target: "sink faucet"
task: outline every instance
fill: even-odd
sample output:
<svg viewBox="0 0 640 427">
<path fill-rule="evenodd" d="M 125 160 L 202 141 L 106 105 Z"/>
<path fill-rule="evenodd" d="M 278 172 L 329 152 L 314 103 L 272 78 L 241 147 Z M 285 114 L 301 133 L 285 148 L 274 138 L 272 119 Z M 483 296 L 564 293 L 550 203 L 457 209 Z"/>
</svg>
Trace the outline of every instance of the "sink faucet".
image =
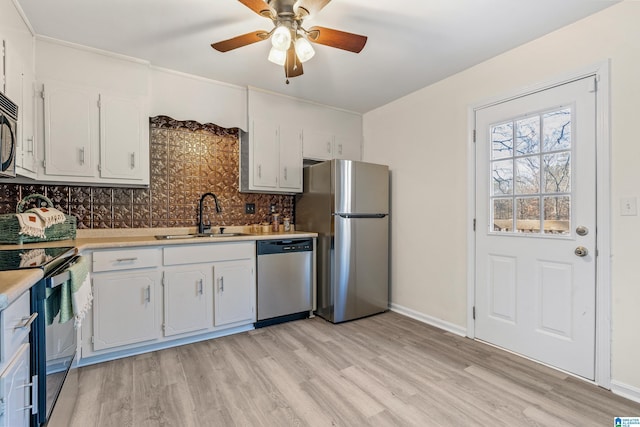
<svg viewBox="0 0 640 427">
<path fill-rule="evenodd" d="M 204 225 L 202 217 L 203 209 L 203 204 L 206 197 L 209 196 L 213 197 L 215 204 L 215 209 L 217 213 L 221 213 L 221 209 L 219 205 L 218 200 L 216 195 L 210 192 L 209 192 L 202 195 L 199 202 L 198 221 L 198 233 L 200 234 L 204 233 L 205 227 L 205 223 Z"/>
</svg>

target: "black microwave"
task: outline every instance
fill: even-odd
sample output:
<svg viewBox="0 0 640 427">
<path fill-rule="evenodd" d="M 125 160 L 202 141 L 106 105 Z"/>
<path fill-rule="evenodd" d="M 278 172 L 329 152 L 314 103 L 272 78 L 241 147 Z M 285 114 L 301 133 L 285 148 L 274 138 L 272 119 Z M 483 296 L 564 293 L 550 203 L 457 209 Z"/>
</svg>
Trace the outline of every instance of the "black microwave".
<svg viewBox="0 0 640 427">
<path fill-rule="evenodd" d="M 18 106 L 14 103 L 0 91 L 0 177 L 15 177 L 15 163 L 17 139 L 17 128 Z"/>
</svg>

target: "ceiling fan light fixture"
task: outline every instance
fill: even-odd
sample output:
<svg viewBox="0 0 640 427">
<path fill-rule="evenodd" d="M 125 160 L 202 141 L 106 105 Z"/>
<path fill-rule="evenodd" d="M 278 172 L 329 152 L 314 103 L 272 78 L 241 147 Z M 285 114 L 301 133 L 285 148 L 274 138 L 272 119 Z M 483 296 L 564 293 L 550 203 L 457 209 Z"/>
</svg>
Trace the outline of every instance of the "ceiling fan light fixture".
<svg viewBox="0 0 640 427">
<path fill-rule="evenodd" d="M 283 51 L 286 51 L 289 47 L 291 43 L 291 32 L 289 28 L 283 25 L 279 25 L 275 30 L 271 37 L 272 46 L 276 49 Z"/>
<path fill-rule="evenodd" d="M 270 50 L 268 57 L 268 60 L 273 63 L 282 66 L 285 64 L 286 60 L 286 51 L 277 49 L 273 46 Z"/>
<path fill-rule="evenodd" d="M 307 61 L 312 58 L 315 54 L 315 50 L 313 48 L 311 44 L 306 38 L 302 37 L 298 37 L 295 43 L 295 51 L 297 56 L 299 60 L 303 63 Z"/>
</svg>

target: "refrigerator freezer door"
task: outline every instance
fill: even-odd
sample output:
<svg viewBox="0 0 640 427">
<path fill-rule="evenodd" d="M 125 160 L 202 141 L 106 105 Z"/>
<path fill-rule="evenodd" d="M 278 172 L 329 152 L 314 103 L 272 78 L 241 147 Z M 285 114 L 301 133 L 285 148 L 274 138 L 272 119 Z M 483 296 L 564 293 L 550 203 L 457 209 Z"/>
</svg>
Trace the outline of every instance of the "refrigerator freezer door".
<svg viewBox="0 0 640 427">
<path fill-rule="evenodd" d="M 389 213 L 389 171 L 388 166 L 347 160 L 333 160 L 333 166 L 335 200 L 334 213 L 347 213 L 370 214 Z"/>
<path fill-rule="evenodd" d="M 388 263 L 388 217 L 350 218 L 335 216 L 335 233 L 333 251 L 333 258 L 334 268 L 332 276 L 332 290 L 331 301 L 318 301 L 319 314 L 324 317 L 325 310 L 321 310 L 322 306 L 333 305 L 332 314 L 328 320 L 337 323 L 387 311 L 389 298 Z M 324 298 L 319 294 L 319 299 L 325 299 L 328 295 Z"/>
</svg>

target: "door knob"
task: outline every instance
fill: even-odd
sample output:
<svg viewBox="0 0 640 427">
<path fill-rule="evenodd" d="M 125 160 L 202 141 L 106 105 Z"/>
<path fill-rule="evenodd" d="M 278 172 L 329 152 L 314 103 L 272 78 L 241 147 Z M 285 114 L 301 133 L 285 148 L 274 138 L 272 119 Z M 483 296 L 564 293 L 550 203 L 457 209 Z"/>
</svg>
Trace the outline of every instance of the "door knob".
<svg viewBox="0 0 640 427">
<path fill-rule="evenodd" d="M 584 257 L 588 255 L 588 250 L 586 247 L 582 246 L 579 246 L 575 249 L 574 254 L 580 257 Z"/>
<path fill-rule="evenodd" d="M 586 236 L 589 232 L 588 228 L 584 226 L 578 226 L 576 229 L 576 234 L 578 234 L 580 236 Z"/>
</svg>

